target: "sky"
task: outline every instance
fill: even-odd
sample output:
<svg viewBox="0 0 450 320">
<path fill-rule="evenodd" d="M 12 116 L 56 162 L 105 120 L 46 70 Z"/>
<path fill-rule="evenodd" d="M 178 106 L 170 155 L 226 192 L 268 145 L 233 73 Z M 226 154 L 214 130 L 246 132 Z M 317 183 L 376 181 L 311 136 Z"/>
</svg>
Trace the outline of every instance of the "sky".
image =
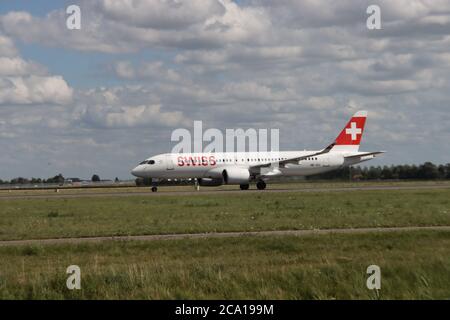
<svg viewBox="0 0 450 320">
<path fill-rule="evenodd" d="M 204 128 L 279 129 L 281 150 L 321 149 L 332 142 L 352 114 L 358 110 L 368 110 L 369 116 L 361 147 L 365 151 L 386 150 L 387 154 L 365 165 L 418 164 L 426 161 L 450 163 L 450 1 L 436 0 L 357 1 L 293 0 L 239 0 L 83 0 L 59 1 L 0 0 L 0 179 L 19 177 L 50 177 L 60 173 L 67 177 L 90 178 L 94 173 L 103 178 L 131 178 L 130 170 L 139 162 L 155 154 L 169 152 L 176 143 L 171 141 L 171 132 L 178 128 L 191 129 L 195 120 L 202 120 Z M 81 8 L 81 30 L 68 30 L 66 7 L 73 4 Z M 368 5 L 377 4 L 381 10 L 381 29 L 369 30 L 366 25 Z"/>
</svg>

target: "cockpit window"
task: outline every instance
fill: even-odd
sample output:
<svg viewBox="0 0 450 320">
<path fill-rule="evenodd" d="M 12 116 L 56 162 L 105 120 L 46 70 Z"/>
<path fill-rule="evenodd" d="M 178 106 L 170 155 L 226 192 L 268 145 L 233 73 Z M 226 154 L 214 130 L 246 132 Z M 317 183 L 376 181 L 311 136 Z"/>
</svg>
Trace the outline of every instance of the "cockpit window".
<svg viewBox="0 0 450 320">
<path fill-rule="evenodd" d="M 155 164 L 155 161 L 153 160 L 144 160 L 146 161 L 142 161 L 142 162 L 138 164 L 140 165 L 147 164 L 151 164 L 149 165 Z"/>
</svg>

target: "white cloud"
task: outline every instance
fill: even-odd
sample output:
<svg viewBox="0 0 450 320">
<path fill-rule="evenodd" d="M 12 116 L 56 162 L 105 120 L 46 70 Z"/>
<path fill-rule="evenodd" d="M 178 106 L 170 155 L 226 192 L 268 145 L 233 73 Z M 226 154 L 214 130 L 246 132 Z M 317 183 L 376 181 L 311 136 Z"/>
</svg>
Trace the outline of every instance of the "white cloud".
<svg viewBox="0 0 450 320">
<path fill-rule="evenodd" d="M 72 95 L 73 91 L 67 84 L 61 76 L 40 76 L 30 75 L 32 76 L 16 77 L 0 77 L 0 105 L 5 104 L 16 104 L 20 105 L 27 104 L 69 104 L 72 100 Z"/>
<path fill-rule="evenodd" d="M 159 29 L 179 29 L 188 27 L 194 24 L 202 23 L 212 15 L 222 15 L 225 10 L 224 6 L 218 1 L 202 0 L 192 0 L 186 1 L 168 0 L 164 1 L 156 0 L 136 0 L 132 1 L 120 0 L 101 0 L 98 5 L 104 14 L 119 23 L 126 23 L 137 27 Z"/>
<path fill-rule="evenodd" d="M 0 33 L 0 56 L 5 57 L 14 57 L 16 54 L 17 56 L 17 50 L 14 45 L 13 41 L 8 37 L 5 36 Z"/>
<path fill-rule="evenodd" d="M 144 126 L 148 126 L 177 127 L 182 125 L 186 125 L 188 121 L 181 112 L 162 112 L 160 105 L 143 105 L 139 106 L 128 106 L 116 108 L 109 106 L 96 106 L 87 108 L 84 116 L 84 120 L 95 125 L 108 128 L 124 128 Z"/>
<path fill-rule="evenodd" d="M 61 76 L 56 76 L 48 75 L 45 67 L 31 61 L 26 61 L 16 55 L 16 49 L 11 40 L 0 33 L 0 105 L 11 104 L 25 105 L 34 104 L 67 104 L 71 102 L 73 91 Z"/>
<path fill-rule="evenodd" d="M 280 90 L 276 91 L 271 88 L 270 87 L 253 82 L 248 81 L 244 82 L 236 83 L 236 82 L 225 85 L 224 90 L 226 96 L 242 101 L 248 100 L 253 101 L 266 100 L 264 101 L 287 100 L 292 100 L 297 98 L 294 93 L 287 90 Z"/>
<path fill-rule="evenodd" d="M 10 57 L 0 56 L 0 76 L 20 76 L 32 74 L 38 74 L 42 75 L 46 73 L 45 68 L 41 66 L 34 63 L 25 61 L 19 57 Z"/>
<path fill-rule="evenodd" d="M 170 68 L 167 68 L 161 61 L 140 63 L 139 65 L 135 66 L 129 61 L 117 61 L 112 67 L 116 75 L 121 78 L 126 79 L 151 79 L 157 81 L 167 81 L 176 82 L 181 80 L 181 75 L 174 70 Z"/>
<path fill-rule="evenodd" d="M 122 78 L 129 79 L 131 79 L 135 77 L 135 71 L 132 65 L 129 61 L 118 61 L 114 66 L 114 70 L 117 75 L 118 76 Z"/>
<path fill-rule="evenodd" d="M 265 34 L 271 27 L 269 15 L 262 8 L 240 7 L 230 0 L 151 1 L 107 0 L 100 0 L 92 1 L 80 0 L 83 16 L 82 28 L 76 32 L 72 32 L 65 27 L 65 10 L 59 10 L 51 12 L 44 18 L 33 17 L 27 12 L 11 12 L 0 17 L 0 24 L 6 33 L 27 42 L 38 42 L 44 44 L 61 46 L 83 51 L 120 52 L 126 52 L 135 51 L 141 48 L 159 46 L 163 47 L 196 48 L 202 47 L 211 48 L 223 46 L 224 42 L 247 42 L 264 41 Z"/>
</svg>

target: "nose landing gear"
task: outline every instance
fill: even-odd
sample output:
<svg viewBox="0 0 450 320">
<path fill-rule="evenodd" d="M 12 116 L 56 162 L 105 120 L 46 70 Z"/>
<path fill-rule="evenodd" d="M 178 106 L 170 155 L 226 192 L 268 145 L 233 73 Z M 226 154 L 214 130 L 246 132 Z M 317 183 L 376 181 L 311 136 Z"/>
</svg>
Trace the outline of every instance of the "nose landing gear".
<svg viewBox="0 0 450 320">
<path fill-rule="evenodd" d="M 154 178 L 152 180 L 152 186 L 151 191 L 153 192 L 157 192 L 157 187 L 159 180 Z"/>
</svg>

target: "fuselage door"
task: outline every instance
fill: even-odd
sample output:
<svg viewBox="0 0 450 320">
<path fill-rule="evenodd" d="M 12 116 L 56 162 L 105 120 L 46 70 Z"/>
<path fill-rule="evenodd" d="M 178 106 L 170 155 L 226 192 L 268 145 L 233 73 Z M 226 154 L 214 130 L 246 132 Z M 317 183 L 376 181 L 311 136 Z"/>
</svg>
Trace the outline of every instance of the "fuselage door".
<svg viewBox="0 0 450 320">
<path fill-rule="evenodd" d="M 174 165 L 172 157 L 173 156 L 169 154 L 165 156 L 167 158 L 165 160 L 166 164 L 166 169 L 168 170 L 172 170 L 174 169 Z"/>
</svg>

